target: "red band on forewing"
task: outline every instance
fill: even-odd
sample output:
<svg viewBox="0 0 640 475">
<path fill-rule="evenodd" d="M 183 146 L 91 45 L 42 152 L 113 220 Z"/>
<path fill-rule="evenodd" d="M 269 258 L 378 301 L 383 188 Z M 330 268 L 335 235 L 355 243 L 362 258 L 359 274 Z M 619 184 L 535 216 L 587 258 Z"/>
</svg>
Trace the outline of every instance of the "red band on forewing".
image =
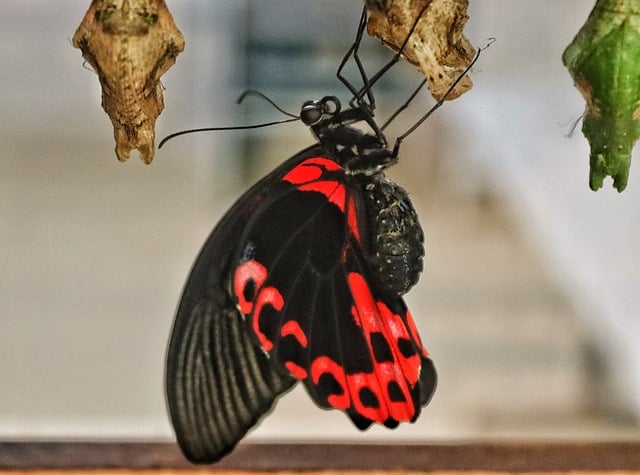
<svg viewBox="0 0 640 475">
<path fill-rule="evenodd" d="M 345 208 L 345 186 L 336 181 L 330 180 L 325 181 L 318 181 L 298 186 L 299 191 L 314 191 L 319 192 L 325 195 L 329 201 L 339 207 L 342 212 Z"/>
<path fill-rule="evenodd" d="M 342 167 L 332 160 L 321 157 L 313 157 L 305 160 L 296 166 L 285 175 L 282 179 L 293 184 L 301 184 L 306 183 L 320 179 L 325 171 L 335 171 L 341 169 Z"/>
<path fill-rule="evenodd" d="M 296 166 L 283 176 L 282 180 L 298 186 L 299 191 L 315 191 L 321 193 L 326 196 L 328 200 L 344 211 L 345 207 L 345 188 L 343 184 L 329 177 L 323 178 L 323 174 L 328 171 L 333 171 L 342 170 L 341 166 L 332 160 L 321 157 L 313 157 L 305 160 Z"/>
</svg>

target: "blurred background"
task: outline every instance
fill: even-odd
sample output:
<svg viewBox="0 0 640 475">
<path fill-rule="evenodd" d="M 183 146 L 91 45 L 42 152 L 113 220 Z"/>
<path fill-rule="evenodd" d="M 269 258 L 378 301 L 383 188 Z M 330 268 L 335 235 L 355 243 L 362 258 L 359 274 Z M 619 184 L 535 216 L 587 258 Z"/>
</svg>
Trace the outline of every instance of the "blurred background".
<svg viewBox="0 0 640 475">
<path fill-rule="evenodd" d="M 636 439 L 640 437 L 640 179 L 637 163 L 632 167 L 627 190 L 618 195 L 608 180 L 597 194 L 588 189 L 588 144 L 579 131 L 566 137 L 585 107 L 559 57 L 589 14 L 593 2 L 472 0 L 466 33 L 477 47 L 496 37 L 472 71 L 474 89 L 444 106 L 404 143 L 399 164 L 388 173 L 411 194 L 427 236 L 425 273 L 406 298 L 439 371 L 439 388 L 418 422 L 391 431 L 379 427 L 360 434 L 341 412 L 316 409 L 300 387 L 284 397 L 251 437 L 256 440 L 440 441 L 497 438 Z M 312 142 L 308 129 L 297 123 L 257 130 L 190 135 L 169 142 L 148 167 L 134 153 L 125 165 L 116 161 L 111 123 L 101 107 L 98 81 L 70 40 L 89 5 L 89 0 L 4 0 L 0 17 L 0 118 L 0 404 L 0 439 L 51 438 L 171 439 L 172 434 L 165 409 L 163 386 L 164 354 L 174 312 L 193 259 L 215 223 L 242 191 L 265 172 Z M 158 137 L 190 127 L 242 125 L 278 119 L 280 114 L 262 100 L 248 100 L 238 107 L 234 101 L 245 88 L 256 88 L 293 113 L 306 100 L 333 93 L 347 101 L 348 93 L 335 78 L 335 69 L 354 36 L 361 9 L 358 0 L 168 0 L 169 6 L 188 44 L 164 79 L 166 108 L 157 123 Z M 417 70 L 402 64 L 376 89 L 381 119 L 389 115 L 421 80 Z M 434 103 L 425 93 L 389 130 L 390 138 L 404 131 Z M 368 39 L 361 56 L 372 71 L 389 56 L 377 41 Z"/>
</svg>

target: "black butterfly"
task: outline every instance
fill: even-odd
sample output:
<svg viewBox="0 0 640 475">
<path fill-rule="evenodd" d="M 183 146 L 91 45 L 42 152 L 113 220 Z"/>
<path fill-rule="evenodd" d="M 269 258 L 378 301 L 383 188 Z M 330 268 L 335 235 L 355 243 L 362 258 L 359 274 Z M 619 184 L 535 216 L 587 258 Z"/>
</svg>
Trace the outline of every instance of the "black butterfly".
<svg viewBox="0 0 640 475">
<path fill-rule="evenodd" d="M 303 104 L 299 117 L 312 131 L 318 142 L 290 158 L 244 193 L 222 218 L 205 243 L 188 278 L 173 327 L 167 356 L 166 385 L 169 411 L 181 449 L 195 463 L 211 463 L 226 454 L 270 410 L 277 397 L 301 380 L 317 406 L 343 410 L 362 431 L 374 422 L 395 428 L 400 422 L 414 422 L 435 391 L 436 372 L 402 297 L 417 281 L 422 268 L 423 232 L 407 192 L 384 176 L 384 169 L 396 163 L 400 142 L 425 119 L 426 115 L 390 148 L 380 128 L 373 119 L 374 99 L 370 87 L 391 64 L 367 81 L 357 54 L 367 18 L 363 11 L 356 41 L 341 63 L 337 75 L 355 96 L 345 110 L 337 98 L 330 96 Z M 366 85 L 359 91 L 340 74 L 350 57 L 355 58 Z M 372 134 L 351 126 L 359 121 L 369 124 Z"/>
</svg>

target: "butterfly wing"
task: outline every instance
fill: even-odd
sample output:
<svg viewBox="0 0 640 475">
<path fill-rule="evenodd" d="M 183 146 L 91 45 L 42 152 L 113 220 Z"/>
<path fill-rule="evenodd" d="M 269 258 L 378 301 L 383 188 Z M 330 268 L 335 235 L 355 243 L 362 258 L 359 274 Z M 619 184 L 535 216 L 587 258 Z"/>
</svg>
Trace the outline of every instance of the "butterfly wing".
<svg viewBox="0 0 640 475">
<path fill-rule="evenodd" d="M 233 268 L 238 242 L 253 214 L 278 197 L 273 185 L 282 174 L 304 156 L 304 152 L 285 163 L 246 192 L 225 215 L 208 238 L 194 264 L 184 289 L 171 334 L 167 355 L 165 380 L 168 408 L 177 439 L 186 457 L 194 463 L 212 463 L 228 453 L 256 422 L 270 410 L 276 398 L 291 388 L 295 381 L 288 373 L 280 370 L 260 347 L 253 343 L 228 287 L 229 275 Z"/>
<path fill-rule="evenodd" d="M 421 343 L 411 316 L 401 298 L 385 290 L 383 283 L 377 282 L 366 257 L 368 231 L 359 184 L 349 183 L 342 168 L 318 147 L 286 172 L 274 187 L 278 188 L 277 198 L 253 215 L 245 230 L 233 275 L 233 288 L 240 310 L 247 318 L 248 329 L 258 346 L 268 353 L 276 366 L 303 381 L 310 395 L 320 407 L 343 409 L 360 429 L 366 429 L 373 421 L 393 428 L 403 421 L 414 421 L 433 393 L 436 382 L 435 370 Z"/>
<path fill-rule="evenodd" d="M 375 422 L 394 427 L 401 421 L 414 421 L 435 390 L 435 369 L 421 344 L 410 314 L 401 298 L 387 291 L 376 279 L 365 256 L 367 227 L 357 186 L 346 184 L 343 169 L 326 156 L 321 146 L 313 146 L 290 159 L 244 194 L 221 220 L 207 240 L 191 271 L 178 309 L 168 349 L 166 379 L 168 407 L 179 444 L 187 457 L 195 463 L 211 463 L 224 456 L 297 380 L 302 380 L 312 398 L 320 407 L 344 410 L 361 430 Z"/>
</svg>

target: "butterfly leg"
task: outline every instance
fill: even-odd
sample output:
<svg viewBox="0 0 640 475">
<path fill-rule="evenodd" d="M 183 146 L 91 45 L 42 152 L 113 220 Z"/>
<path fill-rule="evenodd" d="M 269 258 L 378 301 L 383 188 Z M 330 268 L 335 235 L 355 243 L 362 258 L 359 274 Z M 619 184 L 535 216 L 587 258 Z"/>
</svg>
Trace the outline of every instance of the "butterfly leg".
<svg viewBox="0 0 640 475">
<path fill-rule="evenodd" d="M 374 84 L 392 67 L 398 62 L 402 55 L 405 48 L 406 48 L 409 39 L 415 30 L 419 21 L 422 17 L 431 2 L 425 2 L 425 3 L 413 23 L 404 41 L 398 50 L 388 63 L 386 64 L 372 76 L 370 80 L 366 81 L 362 89 L 361 89 L 356 93 L 354 98 L 356 102 L 360 101 L 362 97 L 366 94 L 368 95 Z"/>
<path fill-rule="evenodd" d="M 414 131 L 434 112 L 446 101 L 449 95 L 455 88 L 458 84 L 467 74 L 477 61 L 482 51 L 488 47 L 493 42 L 489 42 L 486 46 L 478 49 L 474 58 L 471 62 L 449 87 L 435 105 L 430 108 L 417 122 L 401 135 L 396 138 L 392 154 L 393 156 L 397 156 L 401 142 Z M 410 98 L 408 102 L 410 102 L 419 89 L 419 87 Z M 389 121 L 387 121 L 382 128 L 386 127 Z"/>
<path fill-rule="evenodd" d="M 426 78 L 420 82 L 418 86 L 405 102 L 390 116 L 380 128 L 380 130 L 384 130 L 398 115 L 408 107 L 426 83 Z"/>
<path fill-rule="evenodd" d="M 365 86 L 369 81 L 363 64 L 359 56 L 359 49 L 366 26 L 367 22 L 367 12 L 365 6 L 363 10 L 354 42 L 343 58 L 337 70 L 336 75 L 339 80 L 345 85 L 354 96 L 350 103 L 351 107 L 358 105 L 362 105 L 362 98 L 364 94 L 360 95 L 356 87 L 341 73 L 352 56 Z M 375 98 L 370 88 L 366 93 L 368 100 L 368 105 L 371 110 L 375 110 Z"/>
</svg>

